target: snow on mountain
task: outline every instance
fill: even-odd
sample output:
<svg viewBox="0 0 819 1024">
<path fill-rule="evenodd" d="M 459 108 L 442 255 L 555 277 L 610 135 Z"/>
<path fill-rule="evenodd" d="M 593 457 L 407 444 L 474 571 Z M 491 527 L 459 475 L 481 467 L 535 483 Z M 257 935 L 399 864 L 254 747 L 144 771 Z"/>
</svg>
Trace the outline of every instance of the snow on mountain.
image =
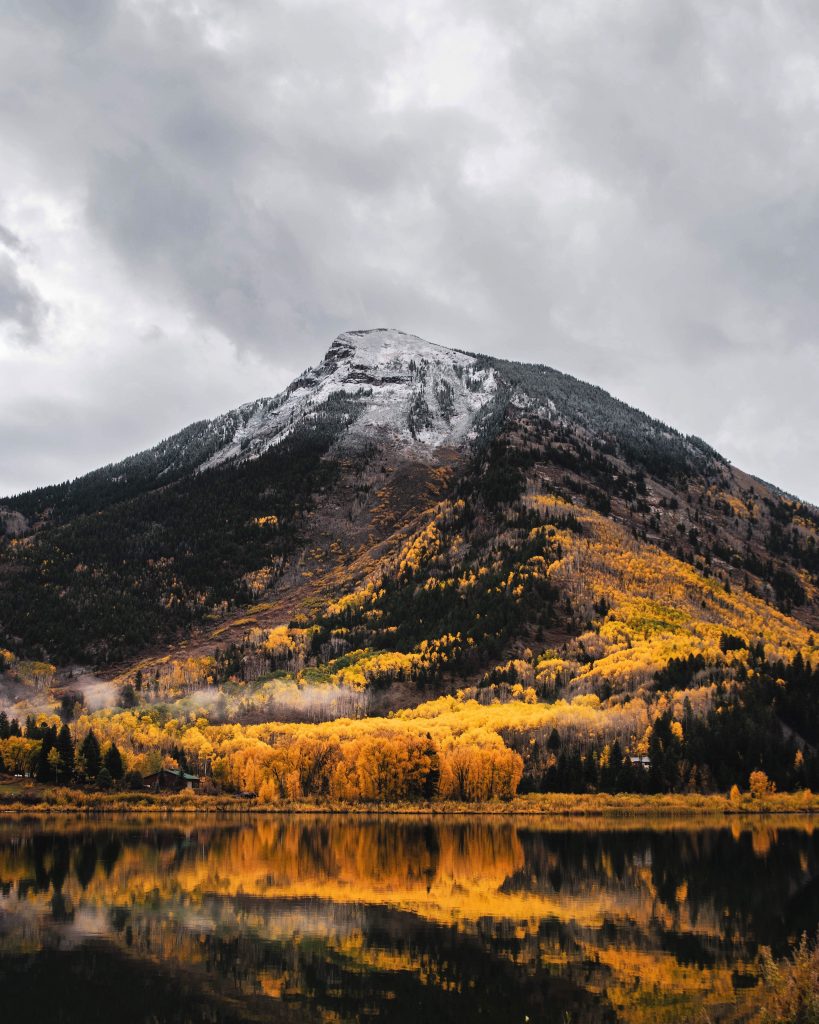
<svg viewBox="0 0 819 1024">
<path fill-rule="evenodd" d="M 472 355 L 429 342 L 395 329 L 354 330 L 338 335 L 319 365 L 302 373 L 281 395 L 256 400 L 208 421 L 196 422 L 147 450 L 73 480 L 2 500 L 2 505 L 30 520 L 59 506 L 62 515 L 91 512 L 201 470 L 256 458 L 286 439 L 292 432 L 317 428 L 339 448 L 357 448 L 374 440 L 420 461 L 433 461 L 439 448 L 465 446 L 504 409 L 512 409 L 572 433 L 579 432 L 586 442 L 620 458 L 627 464 L 666 477 L 723 463 L 722 458 L 699 438 L 684 435 L 607 394 L 604 390 L 543 365 L 523 364 L 484 355 Z M 0 535 L 20 529 L 19 522 L 0 515 Z"/>
<path fill-rule="evenodd" d="M 424 451 L 444 446 L 459 446 L 475 435 L 478 416 L 498 392 L 497 372 L 474 357 L 395 330 L 379 329 L 343 333 L 336 338 L 320 364 L 304 373 L 278 398 L 257 400 L 227 415 L 234 430 L 228 441 L 210 456 L 202 468 L 257 456 L 283 440 L 294 428 L 344 402 L 348 410 L 348 426 L 343 440 L 347 443 L 374 438 L 391 443 L 423 457 Z M 225 435 L 221 416 L 210 428 Z"/>
</svg>

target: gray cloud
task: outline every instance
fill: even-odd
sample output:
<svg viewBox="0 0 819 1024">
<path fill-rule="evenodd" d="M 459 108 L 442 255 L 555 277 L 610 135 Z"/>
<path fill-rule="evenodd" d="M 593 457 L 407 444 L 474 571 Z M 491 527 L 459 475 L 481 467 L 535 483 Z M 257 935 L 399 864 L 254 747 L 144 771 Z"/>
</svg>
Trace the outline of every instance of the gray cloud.
<svg viewBox="0 0 819 1024">
<path fill-rule="evenodd" d="M 0 245 L 12 252 L 20 252 L 23 248 L 22 243 L 17 235 L 0 224 Z"/>
<path fill-rule="evenodd" d="M 8 336 L 26 344 L 39 342 L 41 327 L 46 314 L 47 308 L 37 290 L 21 278 L 16 262 L 11 256 L 0 250 L 0 326 L 8 327 Z M 5 242 L 4 233 L 0 237 L 0 243 Z M 8 242 L 13 243 L 15 237 L 11 236 Z"/>
<path fill-rule="evenodd" d="M 704 435 L 745 468 L 819 501 L 817 294 L 819 18 L 813 5 L 649 0 L 495 4 L 480 0 L 421 0 L 396 8 L 369 0 L 223 3 L 178 0 L 31 0 L 8 7 L 0 19 L 0 128 L 15 158 L 0 170 L 3 220 L 37 273 L 22 280 L 11 241 L 0 267 L 0 310 L 13 312 L 18 336 L 44 334 L 60 360 L 62 388 L 47 397 L 43 422 L 86 423 L 60 465 L 72 473 L 126 453 L 147 440 L 139 419 L 171 429 L 220 405 L 264 391 L 319 355 L 339 329 L 391 324 L 448 344 L 547 363 L 593 381 L 685 430 Z M 19 456 L 0 491 L 47 480 L 56 467 L 20 433 Z M 107 392 L 93 404 L 108 426 L 105 445 L 91 441 L 84 378 L 90 360 L 106 367 Z M 152 322 L 173 342 L 162 385 L 136 355 Z M 204 336 L 218 353 L 221 382 L 198 376 L 201 405 L 190 395 L 189 362 Z M 0 411 L 5 436 L 24 416 L 14 401 Z M 5 370 L 33 380 L 33 366 L 16 361 Z"/>
</svg>

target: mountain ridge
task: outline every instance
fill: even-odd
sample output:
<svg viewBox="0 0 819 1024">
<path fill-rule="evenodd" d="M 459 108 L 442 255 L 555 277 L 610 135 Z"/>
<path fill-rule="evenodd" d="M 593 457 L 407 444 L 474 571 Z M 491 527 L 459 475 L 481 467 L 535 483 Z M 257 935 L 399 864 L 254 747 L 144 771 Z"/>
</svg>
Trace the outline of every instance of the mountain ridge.
<svg viewBox="0 0 819 1024">
<path fill-rule="evenodd" d="M 388 328 L 343 332 L 335 338 L 321 361 L 303 372 L 279 395 L 254 399 L 209 420 L 197 420 L 151 447 L 68 480 L 0 498 L 0 508 L 32 517 L 88 484 L 107 483 L 109 493 L 104 500 L 114 501 L 129 497 L 135 488 L 171 483 L 184 474 L 259 455 L 287 435 L 280 413 L 297 412 L 299 393 L 331 383 L 320 402 L 308 398 L 308 410 L 319 416 L 326 401 L 345 395 L 355 403 L 347 412 L 351 424 L 368 384 L 379 384 L 377 375 L 333 380 L 341 362 L 357 371 L 374 369 L 372 358 L 355 363 L 355 356 L 363 353 L 362 340 L 379 344 L 387 353 L 387 366 L 396 353 L 410 354 L 404 367 L 425 354 L 442 353 L 437 362 L 454 362 L 453 356 L 472 362 L 459 364 L 484 374 L 503 372 L 509 379 L 493 381 L 478 412 L 498 396 L 498 388 L 506 386 L 506 399 L 525 396 L 533 386 L 548 413 L 559 416 L 561 412 L 553 396 L 560 398 L 565 416 L 567 404 L 574 403 L 574 414 L 592 433 L 613 425 L 617 416 L 632 423 L 632 435 L 642 432 L 656 443 L 665 436 L 667 449 L 678 449 L 680 443 L 688 445 L 691 452 L 728 461 L 698 437 L 683 433 L 610 395 L 606 390 L 544 365 L 521 363 L 428 342 L 416 336 Z M 475 422 L 444 436 L 425 428 L 425 417 L 433 416 L 441 426 L 441 401 L 448 401 L 444 392 L 433 402 L 428 394 L 416 392 L 405 371 L 404 376 L 382 378 L 381 384 L 404 386 L 408 398 L 420 397 L 418 404 L 402 410 L 417 454 L 427 444 L 463 443 Z M 588 416 L 596 405 L 605 410 L 604 415 Z M 452 374 L 444 383 L 452 385 Z M 396 427 L 394 415 L 389 426 Z M 302 419 L 309 414 L 301 409 Z M 84 510 L 81 501 L 76 510 Z"/>
</svg>

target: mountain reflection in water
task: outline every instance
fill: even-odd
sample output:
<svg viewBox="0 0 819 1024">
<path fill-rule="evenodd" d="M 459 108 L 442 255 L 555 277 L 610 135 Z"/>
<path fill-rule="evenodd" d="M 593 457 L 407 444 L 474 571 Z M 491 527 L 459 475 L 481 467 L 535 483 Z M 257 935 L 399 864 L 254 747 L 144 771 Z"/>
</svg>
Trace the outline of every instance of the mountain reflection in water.
<svg viewBox="0 0 819 1024">
<path fill-rule="evenodd" d="M 694 825 L 659 822 L 647 825 L 485 818 L 282 816 L 237 819 L 185 818 L 126 820 L 4 820 L 0 824 L 0 991 L 7 1020 L 87 1022 L 392 1021 L 642 1022 L 698 1020 L 744 1020 L 753 1002 L 758 947 L 765 943 L 781 954 L 803 930 L 815 931 L 819 918 L 819 835 L 813 822 L 793 819 Z"/>
</svg>

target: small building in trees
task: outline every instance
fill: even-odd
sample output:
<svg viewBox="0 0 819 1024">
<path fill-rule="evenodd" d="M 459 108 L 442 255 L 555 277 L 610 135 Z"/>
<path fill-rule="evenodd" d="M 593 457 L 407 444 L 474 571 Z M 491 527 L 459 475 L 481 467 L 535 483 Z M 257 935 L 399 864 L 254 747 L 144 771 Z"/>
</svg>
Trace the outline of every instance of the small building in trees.
<svg viewBox="0 0 819 1024">
<path fill-rule="evenodd" d="M 179 792 L 185 790 L 198 790 L 200 785 L 200 777 L 186 772 L 180 769 L 161 768 L 160 770 L 143 777 L 143 788 L 156 792 Z"/>
</svg>

